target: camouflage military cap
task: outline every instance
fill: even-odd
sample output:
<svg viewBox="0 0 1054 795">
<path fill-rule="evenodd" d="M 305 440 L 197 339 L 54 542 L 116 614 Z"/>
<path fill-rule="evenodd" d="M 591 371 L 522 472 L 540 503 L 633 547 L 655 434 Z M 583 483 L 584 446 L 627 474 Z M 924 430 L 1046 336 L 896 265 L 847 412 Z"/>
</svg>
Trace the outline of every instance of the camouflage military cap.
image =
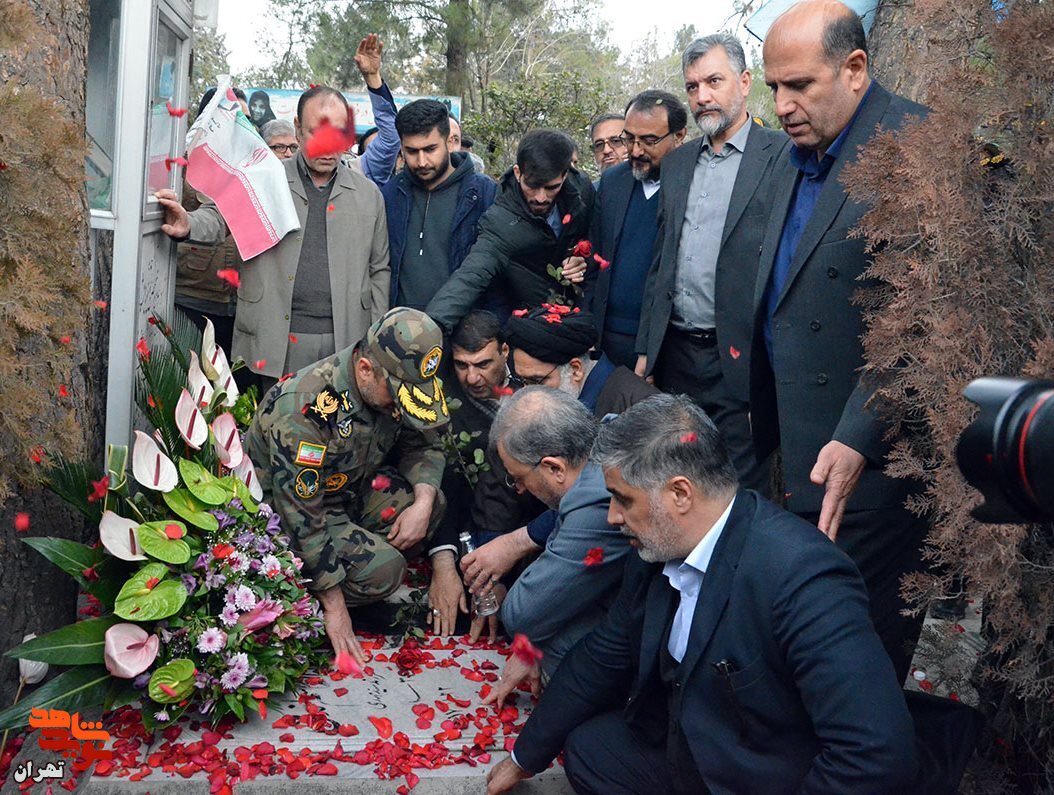
<svg viewBox="0 0 1054 795">
<path fill-rule="evenodd" d="M 449 413 L 440 383 L 435 377 L 443 357 L 442 332 L 437 324 L 423 312 L 405 307 L 394 307 L 367 330 L 366 345 L 370 353 L 387 371 L 390 388 L 405 418 L 413 425 L 420 428 L 435 428 L 448 422 Z"/>
</svg>

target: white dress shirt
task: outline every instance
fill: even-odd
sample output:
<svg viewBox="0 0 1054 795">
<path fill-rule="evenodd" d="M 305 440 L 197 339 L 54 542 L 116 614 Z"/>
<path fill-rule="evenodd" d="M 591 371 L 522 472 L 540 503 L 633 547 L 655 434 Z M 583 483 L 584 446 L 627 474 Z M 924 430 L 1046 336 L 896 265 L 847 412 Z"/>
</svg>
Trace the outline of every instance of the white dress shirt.
<svg viewBox="0 0 1054 795">
<path fill-rule="evenodd" d="M 680 601 L 673 623 L 668 644 L 668 652 L 680 663 L 686 651 L 697 601 L 702 581 L 720 536 L 728 519 L 734 502 L 734 497 L 721 515 L 685 559 L 667 561 L 662 572 L 669 579 L 671 586 L 680 593 Z"/>
</svg>

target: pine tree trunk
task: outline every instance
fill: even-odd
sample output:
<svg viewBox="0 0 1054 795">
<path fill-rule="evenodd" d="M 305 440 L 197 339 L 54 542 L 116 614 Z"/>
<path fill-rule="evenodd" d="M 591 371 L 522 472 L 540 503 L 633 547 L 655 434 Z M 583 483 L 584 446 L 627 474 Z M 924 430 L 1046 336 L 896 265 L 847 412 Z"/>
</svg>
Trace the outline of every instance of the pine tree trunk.
<svg viewBox="0 0 1054 795">
<path fill-rule="evenodd" d="M 469 83 L 468 64 L 469 35 L 470 29 L 469 23 L 471 12 L 468 0 L 450 0 L 445 12 L 446 24 L 446 68 L 445 91 L 447 95 L 462 97 Z"/>
<path fill-rule="evenodd" d="M 0 653 L 18 644 L 27 632 L 43 634 L 76 618 L 76 584 L 19 540 L 26 535 L 54 535 L 87 541 L 85 524 L 46 490 L 15 483 L 17 492 L 0 505 Z M 89 32 L 88 0 L 0 0 L 0 14 L 12 20 L 27 9 L 39 28 L 13 31 L 15 39 L 25 34 L 28 38 L 0 51 L 0 86 L 23 92 L 36 88 L 54 107 L 33 121 L 42 131 L 72 120 L 75 150 L 85 138 L 85 100 L 87 45 Z M 83 309 L 84 297 L 69 296 L 64 308 L 74 307 L 81 325 L 72 336 L 73 364 L 67 385 L 69 398 L 57 397 L 58 384 L 39 383 L 43 398 L 34 409 L 45 428 L 51 416 L 58 422 L 60 401 L 64 410 L 72 404 L 75 432 L 62 432 L 71 450 L 101 462 L 102 425 L 105 369 L 106 316 Z M 62 253 L 57 262 L 41 263 L 40 283 L 48 280 L 48 264 L 79 280 L 85 297 L 89 280 L 88 211 L 83 183 L 84 157 L 64 157 L 53 167 L 71 180 L 57 180 L 63 203 L 55 208 L 67 221 L 58 237 L 49 233 L 48 238 Z M 3 340 L 6 349 L 0 356 L 10 356 L 12 346 L 19 365 L 49 356 L 56 332 L 53 326 L 36 334 L 21 332 Z M 18 662 L 0 656 L 0 708 L 10 705 L 18 682 Z M 5 130 L 0 130 L 0 157 L 32 147 L 33 140 L 4 141 Z M 17 453 L 20 462 L 25 441 L 10 435 L 1 442 L 7 462 Z M 0 282 L 21 278 L 26 292 L 34 286 L 8 262 L 0 262 Z M 0 228 L 8 229 L 18 202 L 0 204 Z M 15 531 L 15 516 L 28 513 L 31 525 L 27 534 Z M 7 177 L 12 179 L 24 158 L 8 163 Z M 10 257 L 11 246 L 31 249 L 30 241 L 15 241 L 2 253 Z M 21 386 L 34 386 L 22 369 Z M 0 383 L 0 399 L 4 398 L 9 384 Z M 110 284 L 107 276 L 96 287 Z M 13 326 L 4 325 L 5 338 Z M 51 372 L 44 366 L 33 373 Z M 11 37 L 13 25 L 3 32 Z M 36 179 L 49 178 L 36 172 Z"/>
<path fill-rule="evenodd" d="M 925 102 L 926 71 L 923 67 L 926 57 L 926 37 L 920 28 L 909 28 L 906 21 L 913 11 L 913 0 L 881 0 L 869 37 L 869 47 L 872 75 L 888 90 L 917 102 Z"/>
</svg>

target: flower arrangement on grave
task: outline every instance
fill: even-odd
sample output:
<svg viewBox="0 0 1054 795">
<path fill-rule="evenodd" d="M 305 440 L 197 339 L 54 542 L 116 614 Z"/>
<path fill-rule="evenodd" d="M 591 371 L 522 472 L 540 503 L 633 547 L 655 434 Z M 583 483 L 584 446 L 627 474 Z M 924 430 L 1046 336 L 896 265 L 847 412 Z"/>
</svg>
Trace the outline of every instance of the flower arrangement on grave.
<svg viewBox="0 0 1054 795">
<path fill-rule="evenodd" d="M 268 701 L 296 689 L 304 674 L 327 663 L 320 647 L 325 634 L 319 605 L 306 589 L 278 516 L 264 503 L 252 463 L 241 447 L 241 433 L 255 413 L 255 387 L 240 395 L 224 350 L 216 345 L 211 323 L 202 337 L 188 322 L 169 327 L 156 315 L 149 320 L 168 344 L 152 351 L 144 338 L 136 346 L 139 364 L 135 400 L 154 432 L 136 431 L 128 474 L 128 447 L 109 447 L 106 472 L 55 457 L 46 484 L 98 528 L 98 543 L 88 545 L 61 538 L 31 537 L 23 540 L 79 583 L 89 601 L 88 618 L 26 642 L 7 655 L 69 668 L 0 715 L 0 727 L 26 725 L 31 708 L 77 709 L 138 703 L 147 728 L 173 721 L 192 710 L 214 725 L 230 714 L 242 721 L 254 711 L 265 717 Z"/>
</svg>

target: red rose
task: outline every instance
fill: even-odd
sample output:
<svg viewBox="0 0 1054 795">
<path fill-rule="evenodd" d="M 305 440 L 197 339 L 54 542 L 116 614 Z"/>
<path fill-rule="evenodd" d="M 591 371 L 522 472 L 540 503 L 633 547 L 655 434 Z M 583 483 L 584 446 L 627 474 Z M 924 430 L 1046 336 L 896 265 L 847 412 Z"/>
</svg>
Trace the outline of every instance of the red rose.
<svg viewBox="0 0 1054 795">
<path fill-rule="evenodd" d="M 579 257 L 586 258 L 592 254 L 592 249 L 591 242 L 586 239 L 578 242 L 572 250 L 572 254 Z"/>
</svg>

